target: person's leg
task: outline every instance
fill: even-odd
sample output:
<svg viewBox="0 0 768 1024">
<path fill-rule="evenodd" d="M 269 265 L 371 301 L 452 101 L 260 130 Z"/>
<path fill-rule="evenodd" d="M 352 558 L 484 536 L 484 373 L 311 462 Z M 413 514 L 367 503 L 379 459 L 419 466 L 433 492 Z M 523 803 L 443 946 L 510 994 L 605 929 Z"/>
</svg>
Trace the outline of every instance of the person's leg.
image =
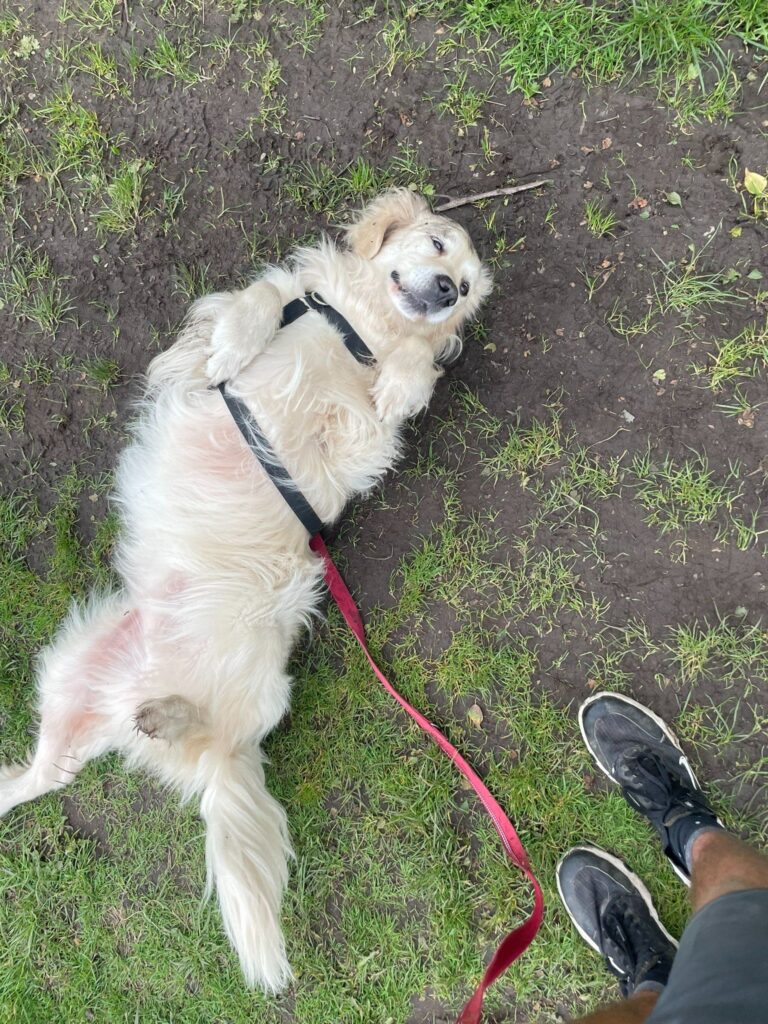
<svg viewBox="0 0 768 1024">
<path fill-rule="evenodd" d="M 721 896 L 747 890 L 768 889 L 768 859 L 752 849 L 744 842 L 722 830 L 706 830 L 694 836 L 690 848 L 690 861 L 692 872 L 691 902 L 693 910 L 697 911 Z"/>
<path fill-rule="evenodd" d="M 643 989 L 632 998 L 584 1018 L 580 1024 L 616 1024 L 647 1020 L 649 1024 L 699 1024 L 768 1021 L 768 985 L 761 966 L 768 950 L 768 860 L 725 830 L 704 796 L 689 763 L 670 728 L 650 710 L 619 694 L 598 694 L 580 708 L 580 723 L 585 742 L 604 773 L 621 787 L 626 800 L 654 826 L 675 872 L 692 887 L 691 900 L 694 916 L 687 926 L 667 984 L 655 999 L 637 1000 Z"/>
<path fill-rule="evenodd" d="M 586 1017 L 580 1018 L 573 1024 L 644 1024 L 655 1007 L 658 998 L 659 992 L 640 991 L 625 999 L 620 1002 L 606 1006 L 590 1014 Z"/>
</svg>

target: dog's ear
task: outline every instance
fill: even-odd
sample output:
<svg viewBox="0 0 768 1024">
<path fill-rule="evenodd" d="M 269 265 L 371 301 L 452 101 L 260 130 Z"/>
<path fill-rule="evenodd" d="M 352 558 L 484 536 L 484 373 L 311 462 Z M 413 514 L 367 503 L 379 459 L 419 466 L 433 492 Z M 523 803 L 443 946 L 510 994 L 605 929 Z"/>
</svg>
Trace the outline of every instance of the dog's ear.
<svg viewBox="0 0 768 1024">
<path fill-rule="evenodd" d="M 347 229 L 347 240 L 350 247 L 355 254 L 365 259 L 372 259 L 380 250 L 388 234 L 396 228 L 406 226 L 412 223 L 429 211 L 427 203 L 421 196 L 405 188 L 388 190 L 364 208 L 353 223 Z"/>
</svg>

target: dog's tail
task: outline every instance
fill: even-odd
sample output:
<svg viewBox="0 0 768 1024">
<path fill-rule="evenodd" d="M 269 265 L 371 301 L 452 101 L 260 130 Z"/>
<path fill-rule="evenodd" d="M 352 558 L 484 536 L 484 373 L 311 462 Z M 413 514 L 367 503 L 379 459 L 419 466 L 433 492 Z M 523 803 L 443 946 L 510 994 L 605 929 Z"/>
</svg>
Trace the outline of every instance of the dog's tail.
<svg viewBox="0 0 768 1024">
<path fill-rule="evenodd" d="M 282 896 L 287 880 L 289 859 L 292 855 L 284 810 L 267 791 L 260 752 L 255 748 L 229 753 L 209 749 L 201 756 L 200 767 L 204 773 L 204 788 L 201 800 L 201 814 L 206 823 L 207 892 L 216 888 L 225 930 L 238 955 L 247 985 L 273 992 L 281 990 L 291 979 L 279 917 Z"/>
</svg>

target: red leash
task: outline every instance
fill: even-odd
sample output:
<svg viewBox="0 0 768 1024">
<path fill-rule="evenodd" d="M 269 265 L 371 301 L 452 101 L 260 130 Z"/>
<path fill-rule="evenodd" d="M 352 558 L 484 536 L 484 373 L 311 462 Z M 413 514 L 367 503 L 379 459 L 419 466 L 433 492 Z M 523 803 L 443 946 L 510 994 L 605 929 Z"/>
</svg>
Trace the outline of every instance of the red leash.
<svg viewBox="0 0 768 1024">
<path fill-rule="evenodd" d="M 543 898 L 539 883 L 532 871 L 524 848 L 512 823 L 480 778 L 456 749 L 439 730 L 397 692 L 377 665 L 368 649 L 361 615 L 341 575 L 332 560 L 321 536 L 317 534 L 310 539 L 310 548 L 323 559 L 326 584 L 334 601 L 365 654 L 375 674 L 385 689 L 404 709 L 423 731 L 429 735 L 469 782 L 492 820 L 509 858 L 529 878 L 534 894 L 534 907 L 528 919 L 504 938 L 486 969 L 483 979 L 457 1019 L 457 1024 L 479 1024 L 486 990 L 528 947 L 536 936 L 543 918 Z"/>
</svg>

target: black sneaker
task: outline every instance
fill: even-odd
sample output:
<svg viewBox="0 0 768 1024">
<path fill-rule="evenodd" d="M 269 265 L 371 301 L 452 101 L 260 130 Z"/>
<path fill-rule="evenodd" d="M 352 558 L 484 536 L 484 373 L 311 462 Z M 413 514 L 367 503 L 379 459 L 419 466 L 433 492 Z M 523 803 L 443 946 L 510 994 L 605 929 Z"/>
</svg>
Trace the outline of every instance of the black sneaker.
<svg viewBox="0 0 768 1024">
<path fill-rule="evenodd" d="M 649 892 L 640 880 L 618 859 L 598 849 L 590 847 L 576 847 L 566 854 L 557 866 L 557 881 L 560 897 L 578 932 L 591 947 L 603 956 L 607 969 L 618 978 L 622 994 L 626 997 L 632 994 L 642 982 L 653 982 L 660 986 L 666 985 L 678 945 L 661 924 Z"/>
<path fill-rule="evenodd" d="M 686 848 L 689 838 L 702 827 L 723 827 L 707 802 L 694 773 L 676 738 L 665 722 L 651 711 L 630 698 L 614 693 L 599 693 L 588 699 L 579 709 L 579 721 L 584 741 L 602 771 L 621 788 L 628 803 L 650 821 L 660 836 L 663 848 L 675 871 L 686 884 L 690 885 L 690 873 L 686 858 Z"/>
</svg>

